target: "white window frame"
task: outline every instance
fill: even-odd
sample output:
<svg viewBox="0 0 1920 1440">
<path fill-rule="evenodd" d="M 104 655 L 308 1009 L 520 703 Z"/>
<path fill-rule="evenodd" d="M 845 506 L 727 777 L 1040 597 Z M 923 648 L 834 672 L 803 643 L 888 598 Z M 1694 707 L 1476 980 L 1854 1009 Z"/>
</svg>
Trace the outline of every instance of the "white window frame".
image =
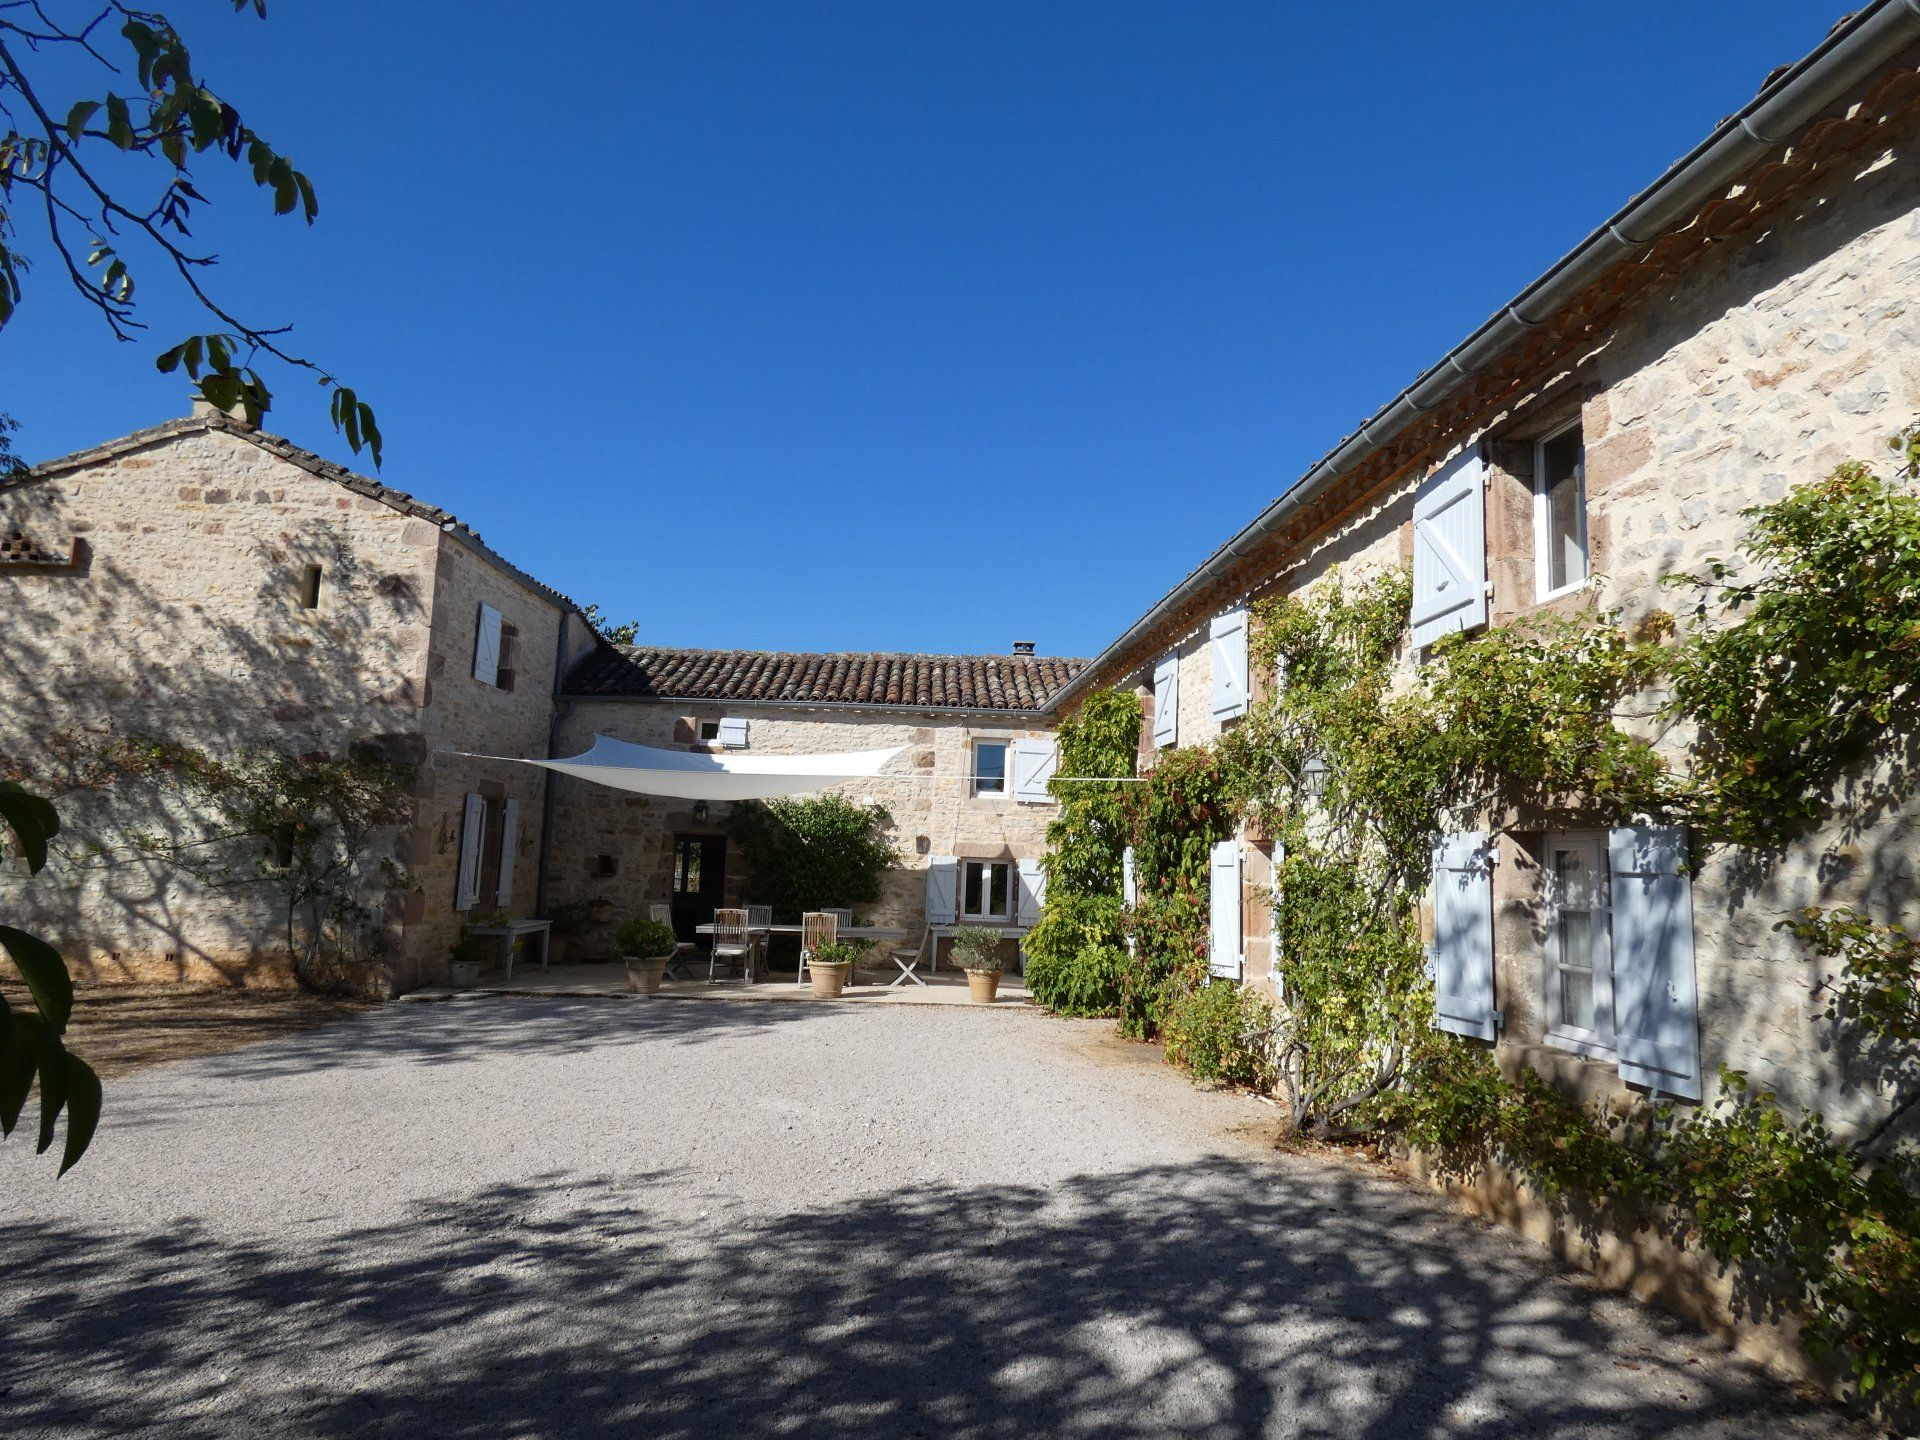
<svg viewBox="0 0 1920 1440">
<path fill-rule="evenodd" d="M 1012 923 L 1016 898 L 1016 882 L 1013 862 L 1007 859 L 991 860 L 967 859 L 960 863 L 956 900 L 956 910 L 961 923 L 978 922 L 1008 924 Z M 980 895 L 984 904 L 991 905 L 992 887 L 991 871 L 996 867 L 1006 872 L 1006 908 L 998 913 L 988 910 L 976 911 L 967 909 L 968 880 L 970 872 L 977 867 L 981 870 Z"/>
<path fill-rule="evenodd" d="M 1535 440 L 1533 449 L 1535 600 L 1541 603 L 1587 588 L 1592 576 L 1585 469 L 1584 439 L 1581 420 L 1575 420 Z M 1581 435 L 1580 457 L 1574 474 L 1578 493 L 1579 543 L 1581 570 L 1579 577 L 1556 588 L 1550 586 L 1551 545 L 1549 502 L 1546 487 L 1545 447 L 1571 433 Z"/>
<path fill-rule="evenodd" d="M 972 739 L 969 743 L 969 797 L 980 799 L 1008 800 L 1012 793 L 1013 741 L 1004 737 L 984 736 Z M 1002 767 L 997 789 L 982 790 L 982 777 L 979 764 L 979 753 L 982 746 L 999 746 L 1003 752 Z"/>
<path fill-rule="evenodd" d="M 699 743 L 718 743 L 720 736 L 720 719 L 701 719 L 696 722 L 696 738 Z"/>
<path fill-rule="evenodd" d="M 1547 1024 L 1546 1040 L 1550 1045 L 1597 1058 L 1613 1060 L 1616 1050 L 1612 949 L 1610 862 L 1607 835 L 1601 832 L 1548 832 L 1541 853 L 1541 894 L 1544 941 L 1543 970 Z M 1593 883 L 1592 975 L 1595 1027 L 1590 1029 L 1566 1024 L 1561 1014 L 1559 919 L 1559 898 L 1555 891 L 1552 859 L 1555 849 L 1585 850 Z"/>
</svg>

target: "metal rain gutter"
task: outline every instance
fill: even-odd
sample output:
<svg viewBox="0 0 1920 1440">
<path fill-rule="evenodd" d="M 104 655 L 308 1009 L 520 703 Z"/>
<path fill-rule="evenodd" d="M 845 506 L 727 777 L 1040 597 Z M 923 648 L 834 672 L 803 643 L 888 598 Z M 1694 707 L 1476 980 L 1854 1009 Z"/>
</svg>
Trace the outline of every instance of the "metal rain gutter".
<svg viewBox="0 0 1920 1440">
<path fill-rule="evenodd" d="M 1877 0 L 1834 29 L 1814 50 L 1786 71 L 1504 307 L 1359 427 L 1047 700 L 1046 709 L 1057 710 L 1208 582 L 1233 565 L 1323 487 L 1381 449 L 1418 416 L 1436 409 L 1466 380 L 1482 372 L 1526 332 L 1548 320 L 1615 264 L 1652 244 L 1737 177 L 1920 38 L 1920 0 Z"/>
</svg>

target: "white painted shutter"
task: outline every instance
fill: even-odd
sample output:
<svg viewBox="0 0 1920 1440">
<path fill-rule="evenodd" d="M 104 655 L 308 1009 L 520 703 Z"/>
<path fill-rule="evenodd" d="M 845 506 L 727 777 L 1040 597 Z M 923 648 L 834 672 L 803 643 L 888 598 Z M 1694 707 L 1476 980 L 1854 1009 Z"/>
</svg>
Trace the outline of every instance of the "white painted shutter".
<svg viewBox="0 0 1920 1440">
<path fill-rule="evenodd" d="M 517 825 L 519 801 L 511 798 L 505 802 L 499 863 L 499 877 L 496 900 L 502 909 L 511 908 L 515 857 L 517 846 Z"/>
<path fill-rule="evenodd" d="M 1014 799 L 1018 803 L 1041 804 L 1053 802 L 1049 784 L 1058 768 L 1058 744 L 1052 737 L 1018 739 L 1013 747 Z"/>
<path fill-rule="evenodd" d="M 1138 893 L 1137 886 L 1137 877 L 1134 846 L 1129 845 L 1122 850 L 1122 897 L 1124 906 L 1131 908 L 1137 904 Z"/>
<path fill-rule="evenodd" d="M 1016 922 L 1024 927 L 1038 923 L 1045 903 L 1046 877 L 1042 862 L 1037 859 L 1020 859 L 1018 863 L 1018 889 Z"/>
<path fill-rule="evenodd" d="M 1272 866 L 1271 913 L 1269 950 L 1270 958 L 1270 970 L 1276 990 L 1281 988 L 1281 969 L 1282 907 L 1281 876 L 1285 861 L 1285 846 L 1276 840 L 1274 847 Z"/>
<path fill-rule="evenodd" d="M 1618 827 L 1610 832 L 1613 985 L 1619 1071 L 1623 1079 L 1671 1095 L 1698 1101 L 1701 1087 L 1690 877 L 1685 872 L 1687 845 L 1684 827 L 1663 825 Z"/>
<path fill-rule="evenodd" d="M 1213 845 L 1210 860 L 1210 974 L 1238 981 L 1241 977 L 1243 965 L 1241 915 L 1242 858 L 1239 844 L 1231 839 Z"/>
<path fill-rule="evenodd" d="M 483 602 L 478 609 L 473 665 L 473 677 L 489 685 L 498 685 L 502 622 L 501 612 Z"/>
<path fill-rule="evenodd" d="M 1212 684 L 1212 714 L 1217 721 L 1245 714 L 1249 705 L 1248 610 L 1240 608 L 1215 617 L 1211 623 L 1209 644 Z"/>
<path fill-rule="evenodd" d="M 1432 879 L 1433 937 L 1431 961 L 1435 985 L 1435 1026 L 1453 1033 L 1492 1041 L 1496 1031 L 1493 953 L 1491 854 L 1486 831 L 1445 835 L 1435 847 Z"/>
<path fill-rule="evenodd" d="M 1156 664 L 1153 682 L 1154 701 L 1153 742 L 1157 748 L 1178 744 L 1178 654 L 1170 654 Z"/>
<path fill-rule="evenodd" d="M 1485 495 L 1483 467 L 1477 448 L 1468 449 L 1426 480 L 1417 491 L 1413 514 L 1414 537 L 1413 592 L 1410 619 L 1413 645 L 1423 647 L 1447 634 L 1484 625 L 1488 619 L 1487 570 L 1485 543 Z"/>
<path fill-rule="evenodd" d="M 926 917 L 928 925 L 951 925 L 957 919 L 958 888 L 958 861 L 955 857 L 935 856 L 930 859 L 926 877 Z"/>
<path fill-rule="evenodd" d="M 724 718 L 719 721 L 718 732 L 719 743 L 726 748 L 746 748 L 748 744 L 748 721 L 744 718 Z"/>
<path fill-rule="evenodd" d="M 485 823 L 485 801 L 477 793 L 465 796 L 455 908 L 459 912 L 473 909 L 478 904 L 481 860 Z"/>
</svg>

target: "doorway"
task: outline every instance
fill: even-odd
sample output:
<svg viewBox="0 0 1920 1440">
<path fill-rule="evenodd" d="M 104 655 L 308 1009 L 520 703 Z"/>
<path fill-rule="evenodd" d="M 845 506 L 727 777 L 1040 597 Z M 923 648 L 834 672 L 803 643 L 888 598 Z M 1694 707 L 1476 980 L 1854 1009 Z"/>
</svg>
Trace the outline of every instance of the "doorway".
<svg viewBox="0 0 1920 1440">
<path fill-rule="evenodd" d="M 699 835 L 675 835 L 670 894 L 671 922 L 677 938 L 684 941 L 696 941 L 695 926 L 712 922 L 715 910 L 723 903 L 727 844 L 725 836 Z"/>
</svg>

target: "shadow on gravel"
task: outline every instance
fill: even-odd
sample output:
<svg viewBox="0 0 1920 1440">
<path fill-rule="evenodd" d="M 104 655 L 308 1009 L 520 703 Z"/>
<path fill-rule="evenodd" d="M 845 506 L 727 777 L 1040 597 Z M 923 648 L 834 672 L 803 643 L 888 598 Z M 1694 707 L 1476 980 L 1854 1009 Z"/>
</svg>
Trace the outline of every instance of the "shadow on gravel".
<svg viewBox="0 0 1920 1440">
<path fill-rule="evenodd" d="M 0 1229 L 0 1259 L 12 1297 L 0 1311 L 0 1353 L 6 1356 L 0 1428 L 11 1437 L 104 1433 L 413 1437 L 982 1436 L 1726 1436 L 1854 1433 L 1835 1416 L 1713 1355 L 1690 1365 L 1677 1326 L 1567 1281 L 1418 1197 L 1348 1173 L 1227 1160 L 1080 1179 L 1051 1192 L 1017 1186 L 917 1189 L 827 1211 L 692 1230 L 673 1175 L 586 1182 L 559 1175 L 420 1210 L 407 1223 L 322 1237 L 293 1232 L 276 1244 L 233 1243 L 192 1228 L 131 1234 L 41 1220 Z"/>
<path fill-rule="evenodd" d="M 282 1039 L 205 1059 L 208 1070 L 224 1078 L 258 1080 L 330 1069 L 409 1063 L 431 1064 L 485 1063 L 502 1057 L 583 1053 L 640 1044 L 694 1045 L 822 1018 L 824 1011 L 797 1004 L 682 1000 L 647 1002 L 614 998 L 480 996 L 447 1001 L 390 1003 L 373 1012 Z"/>
</svg>

